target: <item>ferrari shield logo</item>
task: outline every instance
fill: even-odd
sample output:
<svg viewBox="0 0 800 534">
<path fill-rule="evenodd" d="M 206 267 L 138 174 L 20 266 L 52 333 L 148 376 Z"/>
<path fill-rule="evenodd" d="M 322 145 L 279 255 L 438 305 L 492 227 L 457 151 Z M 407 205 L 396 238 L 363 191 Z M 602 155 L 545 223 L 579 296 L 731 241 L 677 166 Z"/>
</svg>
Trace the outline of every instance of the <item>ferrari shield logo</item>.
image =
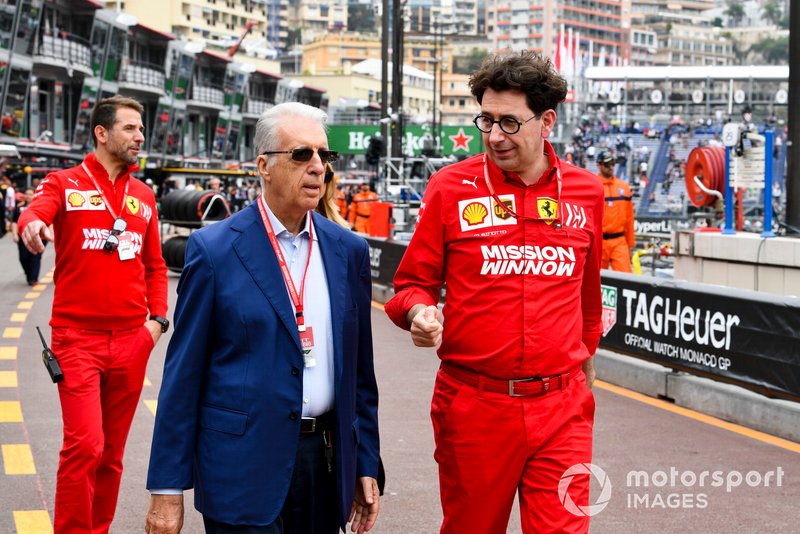
<svg viewBox="0 0 800 534">
<path fill-rule="evenodd" d="M 601 285 L 602 299 L 602 314 L 603 336 L 605 337 L 616 324 L 617 298 L 617 288 L 615 287 L 605 285 Z"/>
<path fill-rule="evenodd" d="M 128 196 L 126 200 L 126 205 L 130 213 L 134 215 L 138 213 L 140 204 L 138 199 Z"/>
<path fill-rule="evenodd" d="M 554 199 L 547 197 L 539 197 L 537 200 L 537 208 L 540 219 L 544 220 L 549 226 L 557 218 L 558 212 L 558 204 Z"/>
</svg>

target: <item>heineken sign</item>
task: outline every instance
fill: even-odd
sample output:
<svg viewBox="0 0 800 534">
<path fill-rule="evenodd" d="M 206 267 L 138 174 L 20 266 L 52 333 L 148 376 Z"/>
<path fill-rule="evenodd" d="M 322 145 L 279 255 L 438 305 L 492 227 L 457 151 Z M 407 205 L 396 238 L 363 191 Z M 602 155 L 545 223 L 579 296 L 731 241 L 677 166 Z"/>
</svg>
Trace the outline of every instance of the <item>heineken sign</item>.
<svg viewBox="0 0 800 534">
<path fill-rule="evenodd" d="M 380 126 L 348 125 L 330 125 L 328 135 L 330 148 L 344 154 L 362 154 L 366 153 L 370 138 L 374 135 L 380 133 Z M 462 155 L 467 156 L 482 153 L 483 149 L 480 133 L 473 125 L 466 126 L 443 126 L 440 144 L 442 148 L 442 155 Z M 425 137 L 430 135 L 429 128 L 416 125 L 409 125 L 404 128 L 403 144 L 406 154 L 410 146 L 415 155 L 421 154 Z"/>
</svg>

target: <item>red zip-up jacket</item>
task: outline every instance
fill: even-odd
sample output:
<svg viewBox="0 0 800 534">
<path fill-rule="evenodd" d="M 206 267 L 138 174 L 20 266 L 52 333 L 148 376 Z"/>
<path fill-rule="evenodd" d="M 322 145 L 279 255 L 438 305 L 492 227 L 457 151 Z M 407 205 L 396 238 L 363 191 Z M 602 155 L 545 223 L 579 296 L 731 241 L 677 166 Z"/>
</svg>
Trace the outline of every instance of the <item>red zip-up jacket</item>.
<svg viewBox="0 0 800 534">
<path fill-rule="evenodd" d="M 544 142 L 551 167 L 537 184 L 526 186 L 517 174 L 503 172 L 487 156 L 479 155 L 447 167 L 432 176 L 425 193 L 416 230 L 394 278 L 395 296 L 384 306 L 393 323 L 408 330 L 406 314 L 416 304 L 434 305 L 439 301 L 440 290 L 446 281 L 443 340 L 438 352 L 440 359 L 464 366 L 486 375 L 506 379 L 561 374 L 577 367 L 595 352 L 602 332 L 600 278 L 603 207 L 603 189 L 593 173 L 561 162 L 555 155 L 551 144 Z M 484 177 L 484 161 L 498 199 L 517 214 L 537 220 L 517 219 L 502 209 L 491 196 Z M 558 193 L 558 173 L 563 185 Z"/>
<path fill-rule="evenodd" d="M 92 330 L 125 330 L 143 325 L 149 315 L 167 316 L 167 269 L 162 255 L 155 199 L 152 189 L 129 174 L 139 169 L 135 166 L 127 167 L 112 184 L 105 169 L 96 159 L 94 154 L 89 154 L 84 161 L 116 213 L 121 213 L 127 224 L 126 232 L 134 242 L 135 258 L 123 261 L 117 252 L 104 252 L 103 246 L 115 220 L 91 180 L 80 165 L 48 175 L 37 188 L 31 206 L 20 216 L 19 229 L 21 234 L 29 222 L 38 219 L 54 226 L 56 261 L 54 299 L 50 324 L 54 327 L 73 327 Z M 123 199 L 128 182 L 128 196 Z"/>
</svg>

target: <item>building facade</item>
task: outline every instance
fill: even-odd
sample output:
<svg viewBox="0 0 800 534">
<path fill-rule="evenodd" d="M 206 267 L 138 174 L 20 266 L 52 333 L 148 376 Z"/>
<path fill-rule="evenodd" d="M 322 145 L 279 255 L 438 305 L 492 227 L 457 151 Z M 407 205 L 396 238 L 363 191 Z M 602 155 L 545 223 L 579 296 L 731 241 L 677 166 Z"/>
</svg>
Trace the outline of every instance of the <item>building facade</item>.
<svg viewBox="0 0 800 534">
<path fill-rule="evenodd" d="M 258 69 L 252 64 L 244 63 L 139 23 L 135 17 L 106 10 L 92 0 L 31 0 L 15 3 L 4 0 L 0 5 L 0 61 L 2 126 L 0 143 L 13 143 L 24 156 L 68 156 L 77 160 L 93 148 L 89 123 L 91 110 L 99 99 L 118 94 L 134 98 L 144 105 L 145 143 L 140 154 L 143 168 L 183 164 L 215 167 L 252 158 L 252 137 L 258 115 L 270 106 L 283 101 L 299 101 L 318 106 L 326 106 L 325 90 Z"/>
</svg>

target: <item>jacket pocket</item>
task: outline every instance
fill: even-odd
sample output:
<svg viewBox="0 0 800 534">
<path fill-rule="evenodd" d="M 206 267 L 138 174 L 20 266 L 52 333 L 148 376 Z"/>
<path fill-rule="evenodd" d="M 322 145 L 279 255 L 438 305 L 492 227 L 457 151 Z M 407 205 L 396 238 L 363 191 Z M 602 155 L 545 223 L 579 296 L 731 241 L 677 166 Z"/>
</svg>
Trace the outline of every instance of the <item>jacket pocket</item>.
<svg viewBox="0 0 800 534">
<path fill-rule="evenodd" d="M 246 428 L 248 417 L 248 413 L 239 412 L 212 406 L 204 406 L 201 408 L 200 421 L 200 425 L 204 428 L 234 435 L 243 435 Z"/>
</svg>

